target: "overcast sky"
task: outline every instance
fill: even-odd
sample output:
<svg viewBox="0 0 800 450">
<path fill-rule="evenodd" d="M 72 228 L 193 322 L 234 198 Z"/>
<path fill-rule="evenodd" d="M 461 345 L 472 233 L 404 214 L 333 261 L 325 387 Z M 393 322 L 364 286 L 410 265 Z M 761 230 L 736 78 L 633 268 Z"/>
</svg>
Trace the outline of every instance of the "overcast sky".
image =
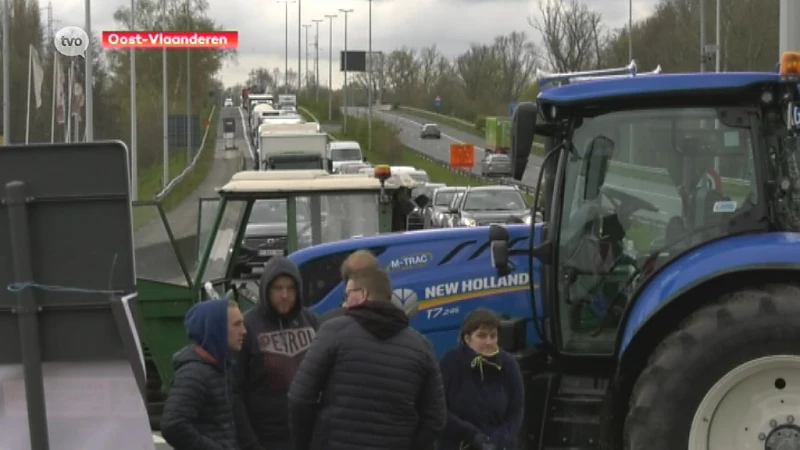
<svg viewBox="0 0 800 450">
<path fill-rule="evenodd" d="M 452 57 L 466 50 L 470 42 L 490 42 L 494 36 L 515 31 L 525 31 L 534 40 L 538 40 L 537 32 L 528 24 L 528 18 L 537 13 L 536 0 L 374 0 L 372 6 L 372 50 L 388 52 L 403 46 L 419 48 L 435 44 L 445 55 Z M 245 81 L 250 70 L 259 67 L 285 67 L 285 5 L 275 0 L 208 0 L 210 5 L 209 15 L 226 30 L 240 32 L 240 41 L 237 62 L 227 64 L 219 74 L 226 86 Z M 344 47 L 344 16 L 338 9 L 354 9 L 348 16 L 348 50 L 367 50 L 369 33 L 369 4 L 367 0 L 302 0 L 302 23 L 315 25 L 309 29 L 309 41 L 313 44 L 316 31 L 315 19 L 326 19 L 319 26 L 319 59 L 320 81 L 328 83 L 329 26 L 325 14 L 339 14 L 333 23 L 334 85 L 342 85 L 342 75 L 338 69 L 338 54 Z M 65 26 L 85 26 L 85 2 L 81 0 L 60 0 L 52 4 L 55 30 Z M 118 25 L 113 20 L 113 12 L 120 6 L 130 6 L 130 0 L 94 0 L 91 5 L 92 27 L 94 31 L 118 29 Z M 607 28 L 627 26 L 629 0 L 590 0 L 590 6 L 601 13 Z M 297 72 L 298 56 L 298 3 L 289 4 L 289 68 Z M 658 0 L 632 0 L 634 20 L 642 19 L 651 13 Z M 309 62 L 313 69 L 314 49 L 309 47 Z M 302 45 L 305 46 L 305 30 L 302 30 Z M 303 48 L 302 63 L 305 71 L 305 52 Z M 47 4 L 40 0 L 43 8 Z"/>
</svg>

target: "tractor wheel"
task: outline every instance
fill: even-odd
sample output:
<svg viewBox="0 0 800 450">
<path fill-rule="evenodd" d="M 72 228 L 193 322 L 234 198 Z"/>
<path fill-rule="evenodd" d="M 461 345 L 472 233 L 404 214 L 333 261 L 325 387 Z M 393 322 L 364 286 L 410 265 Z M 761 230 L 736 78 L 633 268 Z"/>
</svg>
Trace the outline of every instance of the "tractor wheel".
<svg viewBox="0 0 800 450">
<path fill-rule="evenodd" d="M 800 448 L 800 287 L 793 285 L 770 285 L 764 287 L 745 289 L 723 297 L 692 315 L 657 347 L 634 387 L 624 428 L 624 449 L 629 450 L 720 450 Z"/>
</svg>

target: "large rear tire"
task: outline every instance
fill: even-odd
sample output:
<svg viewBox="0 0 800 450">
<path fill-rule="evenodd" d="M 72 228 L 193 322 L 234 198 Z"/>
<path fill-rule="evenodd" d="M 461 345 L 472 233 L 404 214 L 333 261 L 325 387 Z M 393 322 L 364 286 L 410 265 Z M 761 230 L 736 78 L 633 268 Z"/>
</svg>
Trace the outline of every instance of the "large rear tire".
<svg viewBox="0 0 800 450">
<path fill-rule="evenodd" d="M 762 288 L 752 288 L 727 295 L 692 315 L 674 332 L 661 342 L 650 358 L 648 365 L 635 384 L 624 428 L 624 449 L 629 450 L 727 450 L 800 448 L 800 322 L 800 287 L 793 285 L 770 285 Z"/>
</svg>

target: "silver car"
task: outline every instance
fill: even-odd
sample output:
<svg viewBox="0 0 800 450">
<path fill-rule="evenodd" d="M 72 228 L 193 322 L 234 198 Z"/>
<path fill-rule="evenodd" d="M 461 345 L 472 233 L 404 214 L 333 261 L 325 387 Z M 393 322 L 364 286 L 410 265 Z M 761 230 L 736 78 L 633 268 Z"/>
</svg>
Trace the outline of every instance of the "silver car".
<svg viewBox="0 0 800 450">
<path fill-rule="evenodd" d="M 481 175 L 486 177 L 495 176 L 506 177 L 512 175 L 512 165 L 510 157 L 506 154 L 494 153 L 490 153 L 486 152 L 482 161 L 481 168 Z"/>
</svg>

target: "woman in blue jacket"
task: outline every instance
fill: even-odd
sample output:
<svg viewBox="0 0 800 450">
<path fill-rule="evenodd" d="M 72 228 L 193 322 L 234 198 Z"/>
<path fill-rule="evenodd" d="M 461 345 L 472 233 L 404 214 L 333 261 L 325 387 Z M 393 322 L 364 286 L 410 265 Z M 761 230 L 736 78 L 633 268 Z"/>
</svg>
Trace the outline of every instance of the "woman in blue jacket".
<svg viewBox="0 0 800 450">
<path fill-rule="evenodd" d="M 522 424 L 524 408 L 524 387 L 519 366 L 512 356 L 498 347 L 498 332 L 501 319 L 491 310 L 480 308 L 469 314 L 463 323 L 460 331 L 459 346 L 445 355 L 440 362 L 447 403 L 448 415 L 447 423 L 439 449 L 444 450 L 509 450 L 516 449 L 518 435 Z"/>
</svg>

